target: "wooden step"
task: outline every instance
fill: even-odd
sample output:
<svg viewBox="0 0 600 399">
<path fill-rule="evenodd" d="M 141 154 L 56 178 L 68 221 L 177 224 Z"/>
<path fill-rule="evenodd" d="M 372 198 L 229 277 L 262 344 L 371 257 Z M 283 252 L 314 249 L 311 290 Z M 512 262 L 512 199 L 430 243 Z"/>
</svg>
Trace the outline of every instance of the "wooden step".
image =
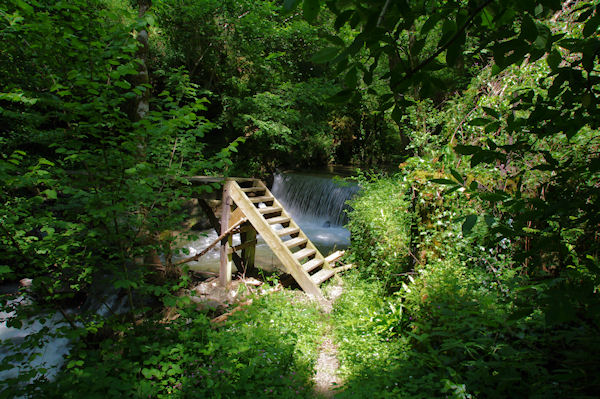
<svg viewBox="0 0 600 399">
<path fill-rule="evenodd" d="M 285 241 L 284 240 L 284 244 L 289 248 L 292 248 L 300 246 L 307 243 L 307 238 L 299 237 L 298 237 Z"/>
<path fill-rule="evenodd" d="M 295 253 L 293 253 L 294 258 L 299 261 L 303 259 L 313 255 L 316 254 L 316 250 L 308 248 L 305 248 Z"/>
<path fill-rule="evenodd" d="M 311 276 L 311 280 L 318 286 L 319 285 L 331 277 L 335 274 L 335 271 L 330 269 L 323 269 Z"/>
<path fill-rule="evenodd" d="M 276 230 L 276 232 L 280 237 L 288 235 L 292 235 L 298 233 L 299 233 L 300 229 L 299 227 L 289 227 L 278 230 Z"/>
<path fill-rule="evenodd" d="M 308 273 L 315 269 L 323 264 L 323 259 L 320 259 L 316 258 L 307 262 L 302 265 L 303 269 Z"/>
<path fill-rule="evenodd" d="M 256 197 L 249 197 L 250 201 L 253 203 L 269 202 L 273 202 L 274 200 L 275 199 L 271 196 L 258 196 Z"/>
<path fill-rule="evenodd" d="M 254 186 L 254 187 L 245 188 L 241 188 L 242 191 L 246 193 L 263 192 L 267 190 L 265 189 L 267 188 Z"/>
<path fill-rule="evenodd" d="M 275 206 L 269 206 L 271 207 L 258 208 L 258 210 L 261 214 L 265 215 L 266 214 L 279 213 L 283 210 L 281 207 Z"/>
<path fill-rule="evenodd" d="M 281 224 L 290 222 L 291 220 L 291 218 L 286 216 L 277 216 L 279 217 L 275 217 L 267 219 L 266 220 L 269 225 Z"/>
</svg>

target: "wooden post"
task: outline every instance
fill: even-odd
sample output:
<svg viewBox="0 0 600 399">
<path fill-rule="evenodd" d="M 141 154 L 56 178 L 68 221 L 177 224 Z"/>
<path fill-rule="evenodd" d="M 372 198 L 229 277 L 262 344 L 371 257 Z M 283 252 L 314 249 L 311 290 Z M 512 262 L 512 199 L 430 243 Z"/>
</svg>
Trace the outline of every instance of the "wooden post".
<svg viewBox="0 0 600 399">
<path fill-rule="evenodd" d="M 256 231 L 252 225 L 248 224 L 249 225 L 243 227 L 241 231 L 241 243 L 252 243 L 248 246 L 242 250 L 242 257 L 244 266 L 246 272 L 250 271 L 254 269 L 255 252 L 256 244 Z"/>
<path fill-rule="evenodd" d="M 221 241 L 220 254 L 220 261 L 219 282 L 222 287 L 227 287 L 231 281 L 232 267 L 231 255 L 230 255 L 228 250 L 232 241 L 230 236 Z M 221 234 L 225 233 L 229 227 L 229 221 L 231 210 L 231 205 L 232 201 L 229 194 L 231 182 L 227 181 L 224 186 L 223 190 L 222 203 L 221 226 Z"/>
</svg>

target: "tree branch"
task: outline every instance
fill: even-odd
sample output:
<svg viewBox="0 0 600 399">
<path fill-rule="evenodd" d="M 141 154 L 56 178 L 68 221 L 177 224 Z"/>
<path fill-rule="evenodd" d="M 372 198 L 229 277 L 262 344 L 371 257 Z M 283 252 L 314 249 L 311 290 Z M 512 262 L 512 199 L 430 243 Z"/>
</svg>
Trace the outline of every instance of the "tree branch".
<svg viewBox="0 0 600 399">
<path fill-rule="evenodd" d="M 390 3 L 390 0 L 386 0 L 386 2 L 378 18 L 377 25 L 375 26 L 379 27 L 383 21 L 385 14 L 386 13 Z"/>
<path fill-rule="evenodd" d="M 466 29 L 471 23 L 478 14 L 488 5 L 494 1 L 492 0 L 487 0 L 470 14 L 467 20 L 460 29 L 458 29 L 454 35 L 442 46 L 438 50 L 425 60 L 416 67 L 410 70 L 406 75 L 405 79 L 411 76 L 426 66 L 434 60 L 443 52 L 449 48 Z"/>
</svg>

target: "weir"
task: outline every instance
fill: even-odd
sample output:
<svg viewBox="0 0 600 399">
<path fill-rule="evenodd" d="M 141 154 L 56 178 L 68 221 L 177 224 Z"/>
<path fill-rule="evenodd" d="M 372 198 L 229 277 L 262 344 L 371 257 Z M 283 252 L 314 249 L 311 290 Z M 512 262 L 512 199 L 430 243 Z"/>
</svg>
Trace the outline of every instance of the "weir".
<svg viewBox="0 0 600 399">
<path fill-rule="evenodd" d="M 328 176 L 298 173 L 284 173 L 275 175 L 272 192 L 286 208 L 298 220 L 303 220 L 328 226 L 343 226 L 347 221 L 346 209 L 348 209 L 346 202 L 352 198 L 358 191 L 358 185 Z"/>
<path fill-rule="evenodd" d="M 335 177 L 331 174 L 326 175 L 322 174 L 290 172 L 275 175 L 272 190 L 273 195 L 278 199 L 308 237 L 321 252 L 328 253 L 334 250 L 348 248 L 350 241 L 350 232 L 342 226 L 348 221 L 345 211 L 348 207 L 346 203 L 359 189 L 357 183 L 349 183 Z M 262 267 L 270 269 L 283 267 L 259 235 L 256 250 L 256 263 Z M 206 271 L 217 271 L 219 262 L 219 251 L 216 247 L 197 261 L 189 264 L 192 269 Z M 210 244 L 218 235 L 211 230 L 203 232 L 207 235 L 186 245 L 190 255 L 196 255 Z M 233 246 L 241 244 L 237 234 L 233 239 Z"/>
</svg>

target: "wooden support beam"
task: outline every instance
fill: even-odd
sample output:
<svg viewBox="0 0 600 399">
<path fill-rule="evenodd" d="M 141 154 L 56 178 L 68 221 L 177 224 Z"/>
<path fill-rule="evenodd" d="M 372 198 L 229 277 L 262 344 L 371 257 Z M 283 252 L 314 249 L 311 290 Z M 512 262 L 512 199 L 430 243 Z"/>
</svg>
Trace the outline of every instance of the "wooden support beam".
<svg viewBox="0 0 600 399">
<path fill-rule="evenodd" d="M 220 254 L 219 282 L 222 287 L 227 287 L 231 281 L 232 268 L 231 267 L 231 254 L 228 254 L 229 243 L 230 239 L 221 243 Z M 224 186 L 223 190 L 222 199 L 221 228 L 221 236 L 228 230 L 231 211 L 232 200 L 230 194 L 232 181 L 227 181 Z"/>
<path fill-rule="evenodd" d="M 229 253 L 237 252 L 241 250 L 243 251 L 244 250 L 254 245 L 256 245 L 257 241 L 258 240 L 252 240 L 250 241 L 246 241 L 241 243 L 240 245 L 234 246 L 229 249 Z"/>
<path fill-rule="evenodd" d="M 200 206 L 208 218 L 213 228 L 217 234 L 220 234 L 221 228 L 220 222 L 214 213 L 211 207 L 206 200 L 201 198 L 197 198 L 199 206 Z M 243 263 L 242 259 L 238 254 L 234 252 L 232 256 L 233 261 L 238 271 L 243 270 Z"/>
<path fill-rule="evenodd" d="M 192 261 L 196 261 L 204 255 L 220 242 L 234 234 L 236 230 L 239 226 L 247 221 L 246 219 L 242 219 L 228 229 L 222 234 L 214 240 L 203 251 L 198 254 L 186 259 L 180 261 L 174 264 L 176 266 L 190 262 Z"/>
<path fill-rule="evenodd" d="M 255 257 L 257 238 L 257 233 L 255 229 L 251 224 L 249 229 L 245 229 L 241 231 L 241 241 L 242 257 L 245 269 L 244 274 L 248 273 L 250 271 L 254 272 L 255 266 Z"/>
<path fill-rule="evenodd" d="M 244 218 L 244 215 L 240 208 L 237 208 L 230 214 L 229 219 L 229 226 L 236 224 L 237 222 L 243 218 Z"/>
</svg>

